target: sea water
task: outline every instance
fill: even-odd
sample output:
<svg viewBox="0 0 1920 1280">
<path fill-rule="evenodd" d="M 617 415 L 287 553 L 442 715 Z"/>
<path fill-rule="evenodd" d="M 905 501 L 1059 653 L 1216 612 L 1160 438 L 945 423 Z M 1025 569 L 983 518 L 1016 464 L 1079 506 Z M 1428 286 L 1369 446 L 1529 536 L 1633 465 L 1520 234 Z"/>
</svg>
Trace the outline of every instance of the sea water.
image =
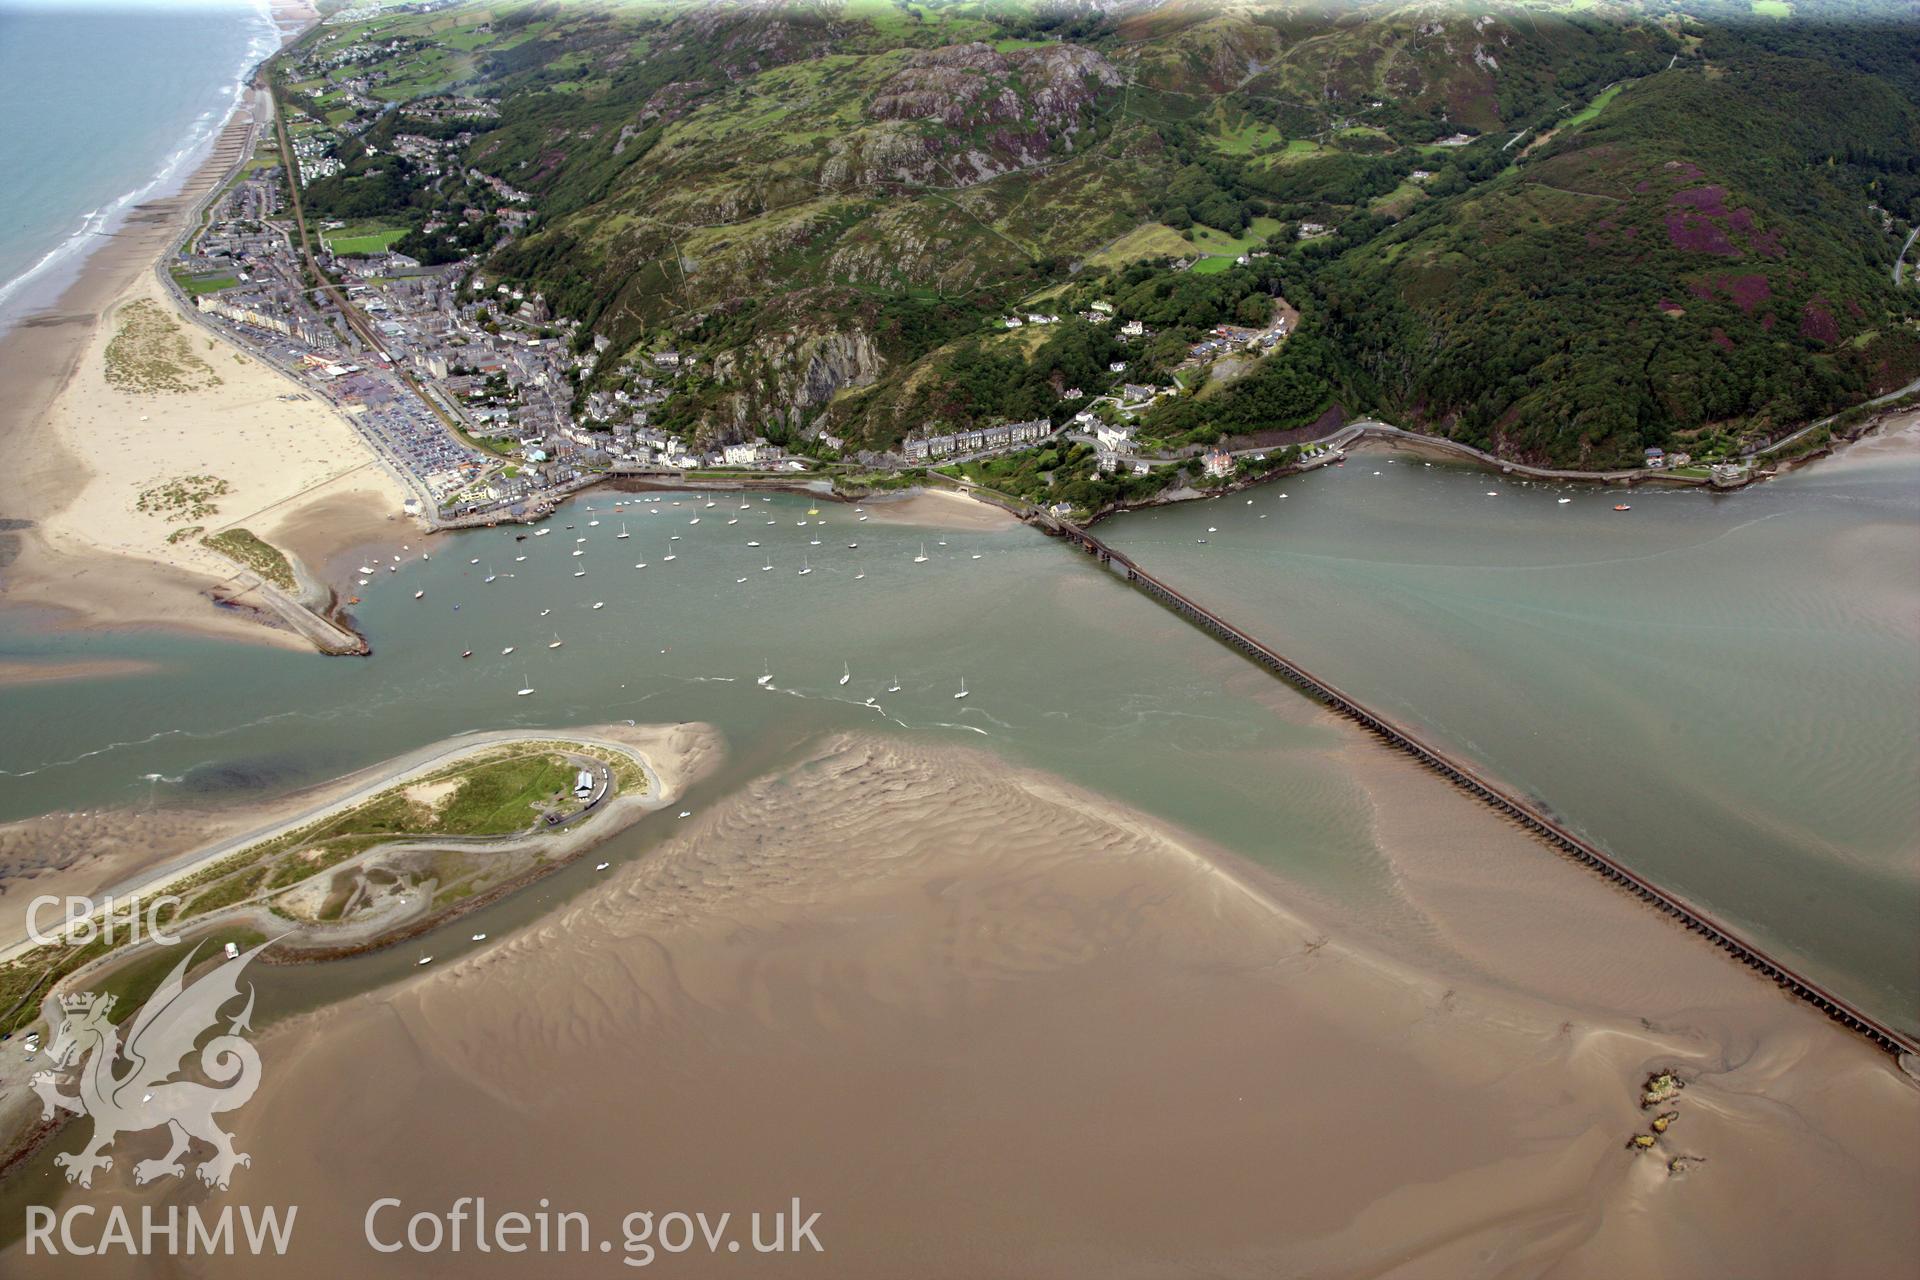
<svg viewBox="0 0 1920 1280">
<path fill-rule="evenodd" d="M 0 329 L 60 295 L 91 248 L 112 235 L 133 207 L 176 190 L 203 157 L 237 101 L 250 70 L 278 45 L 277 29 L 264 5 L 242 0 L 128 0 L 112 5 L 50 0 L 0 0 Z"/>
</svg>

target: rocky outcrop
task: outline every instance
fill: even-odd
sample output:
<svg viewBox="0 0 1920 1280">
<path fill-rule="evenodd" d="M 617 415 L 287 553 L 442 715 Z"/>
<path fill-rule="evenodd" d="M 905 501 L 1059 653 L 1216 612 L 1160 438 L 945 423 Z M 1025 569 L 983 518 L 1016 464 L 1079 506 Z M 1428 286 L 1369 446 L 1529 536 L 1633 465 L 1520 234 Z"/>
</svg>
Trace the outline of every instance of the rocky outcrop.
<svg viewBox="0 0 1920 1280">
<path fill-rule="evenodd" d="M 864 108 L 868 120 L 918 125 L 923 150 L 916 155 L 895 141 L 895 158 L 922 172 L 941 171 L 948 185 L 965 186 L 1036 165 L 1074 147 L 1075 136 L 1090 128 L 1103 96 L 1118 90 L 1125 77 L 1099 53 L 1075 45 L 1061 44 L 1003 52 L 977 42 L 914 54 L 902 69 L 882 83 Z"/>
<path fill-rule="evenodd" d="M 1056 126 L 1073 125 L 1095 101 L 1101 89 L 1122 85 L 1123 75 L 1099 53 L 1078 46 L 1063 44 L 1002 53 L 982 42 L 937 49 L 912 56 L 903 69 L 881 85 L 866 109 L 869 118 L 937 121 L 949 126 L 1029 120 Z"/>
<path fill-rule="evenodd" d="M 744 438 L 758 433 L 767 422 L 775 420 L 797 426 L 829 403 L 843 389 L 872 385 L 886 372 L 887 364 L 870 335 L 859 329 L 825 331 L 803 330 L 763 337 L 715 357 L 713 369 L 716 379 L 734 388 L 717 418 L 707 424 L 716 438 Z"/>
</svg>

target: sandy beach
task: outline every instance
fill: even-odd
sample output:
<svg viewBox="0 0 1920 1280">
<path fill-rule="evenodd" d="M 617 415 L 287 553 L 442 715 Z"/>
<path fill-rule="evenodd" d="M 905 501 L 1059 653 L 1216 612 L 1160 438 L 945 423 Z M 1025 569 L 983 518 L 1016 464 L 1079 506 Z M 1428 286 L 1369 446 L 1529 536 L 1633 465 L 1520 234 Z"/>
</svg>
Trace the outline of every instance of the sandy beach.
<svg viewBox="0 0 1920 1280">
<path fill-rule="evenodd" d="M 1004 508 L 938 487 L 928 487 L 911 492 L 908 496 L 878 495 L 854 503 L 875 522 L 920 525 L 936 528 L 975 530 L 994 530 L 1019 526 L 1019 520 Z"/>
<path fill-rule="evenodd" d="M 527 1259 L 477 1254 L 374 1254 L 362 1234 L 365 1207 L 381 1196 L 442 1213 L 458 1195 L 485 1195 L 498 1211 L 551 1203 L 587 1213 L 604 1237 L 633 1209 L 750 1213 L 799 1198 L 822 1215 L 823 1254 L 782 1258 L 791 1274 L 899 1275 L 908 1258 L 940 1258 L 939 1275 L 1814 1275 L 1842 1256 L 1862 1270 L 1898 1270 L 1920 1242 L 1908 1205 L 1920 1093 L 1886 1058 L 1625 898 L 1607 891 L 1416 768 L 1340 729 L 1322 768 L 1353 768 L 1402 888 L 1391 920 L 1359 918 L 1108 800 L 965 750 L 847 737 L 742 788 L 659 849 L 542 921 L 455 964 L 280 1026 L 260 1041 L 267 1081 L 245 1115 L 246 1201 L 303 1206 L 284 1275 L 525 1275 Z M 744 1274 L 765 1261 L 692 1252 L 673 1259 L 689 1274 Z M 1675 1101 L 1642 1108 L 1646 1076 L 1674 1066 L 1687 1084 Z M 604 1256 L 540 1257 L 542 1275 L 603 1274 Z M 193 1190 L 136 1191 L 117 1178 L 99 1204 L 195 1197 Z M 1674 1113 L 1652 1151 L 1628 1151 L 1628 1139 Z M 8 1274 L 62 1273 L 14 1249 Z M 206 1275 L 249 1274 L 246 1259 L 208 1259 Z"/>
<path fill-rule="evenodd" d="M 294 632 L 266 627 L 251 611 L 216 609 L 208 592 L 234 593 L 244 581 L 236 564 L 201 544 L 202 537 L 241 527 L 293 554 L 309 603 L 325 603 L 319 568 L 333 552 L 390 530 L 395 542 L 409 535 L 399 483 L 375 461 L 352 428 L 313 393 L 218 338 L 179 312 L 154 270 L 206 193 L 220 185 L 271 112 L 265 93 L 253 92 L 230 119 L 207 160 L 179 193 L 135 208 L 124 227 L 89 258 L 55 305 L 0 336 L 0 439 L 18 461 L 1 480 L 0 588 L 7 603 L 57 608 L 78 625 L 119 627 L 161 624 L 306 648 Z M 297 5 L 275 11 L 290 33 L 304 21 Z"/>
</svg>

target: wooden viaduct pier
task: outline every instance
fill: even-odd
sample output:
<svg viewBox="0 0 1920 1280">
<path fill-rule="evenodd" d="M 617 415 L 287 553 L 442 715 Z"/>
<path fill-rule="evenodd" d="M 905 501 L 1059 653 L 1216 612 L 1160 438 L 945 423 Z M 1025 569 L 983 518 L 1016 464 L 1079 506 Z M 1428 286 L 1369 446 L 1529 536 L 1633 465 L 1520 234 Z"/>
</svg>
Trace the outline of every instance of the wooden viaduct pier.
<svg viewBox="0 0 1920 1280">
<path fill-rule="evenodd" d="M 1028 518 L 1075 544 L 1106 566 L 1123 572 L 1128 583 L 1256 663 L 1344 715 L 1478 799 L 1526 827 L 1555 848 L 1631 892 L 1782 987 L 1896 1056 L 1920 1053 L 1914 1038 L 1886 1025 L 1741 937 L 1699 908 L 1667 892 L 1537 808 L 1479 775 L 1476 771 L 1378 713 L 1193 600 L 1079 526 L 1022 503 Z"/>
</svg>

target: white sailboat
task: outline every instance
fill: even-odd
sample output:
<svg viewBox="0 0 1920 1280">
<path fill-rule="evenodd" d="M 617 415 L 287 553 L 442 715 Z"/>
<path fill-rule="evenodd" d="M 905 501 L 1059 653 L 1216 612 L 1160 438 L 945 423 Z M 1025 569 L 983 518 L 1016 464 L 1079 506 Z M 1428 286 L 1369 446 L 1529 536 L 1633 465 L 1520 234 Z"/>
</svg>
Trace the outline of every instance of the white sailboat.
<svg viewBox="0 0 1920 1280">
<path fill-rule="evenodd" d="M 551 532 L 551 528 L 541 528 L 535 532 L 534 536 L 537 537 L 547 536 Z"/>
<path fill-rule="evenodd" d="M 572 577 L 573 576 L 577 577 L 582 576 L 586 576 L 586 570 L 583 568 L 574 570 Z"/>
<path fill-rule="evenodd" d="M 515 650 L 515 646 L 511 645 L 506 645 L 502 651 L 502 656 L 506 656 L 512 654 Z"/>
<path fill-rule="evenodd" d="M 489 563 L 489 570 L 482 582 L 490 584 L 496 580 L 497 575 Z"/>
<path fill-rule="evenodd" d="M 528 683 L 516 691 L 516 696 L 529 696 L 535 692 L 534 688 Z M 523 673 L 523 681 L 527 679 L 526 673 Z"/>
<path fill-rule="evenodd" d="M 887 691 L 891 693 L 897 693 L 902 689 L 899 684 L 897 674 L 889 686 Z"/>
<path fill-rule="evenodd" d="M 615 536 L 618 540 L 626 540 L 630 535 L 623 520 L 620 532 Z"/>
<path fill-rule="evenodd" d="M 424 590 L 417 590 L 414 594 L 414 599 L 418 600 L 424 598 Z"/>
<path fill-rule="evenodd" d="M 758 548 L 762 544 L 757 540 L 749 540 L 746 545 L 751 548 Z"/>
<path fill-rule="evenodd" d="M 912 563 L 925 563 L 929 558 L 926 552 L 924 541 L 920 546 L 920 550 L 914 559 Z"/>
<path fill-rule="evenodd" d="M 763 663 L 763 676 L 756 678 L 756 683 L 761 686 L 765 686 L 770 685 L 773 678 L 770 671 L 770 665 Z"/>
<path fill-rule="evenodd" d="M 954 700 L 966 699 L 969 695 L 969 692 L 966 687 L 964 677 L 960 679 L 960 690 L 953 695 Z"/>
<path fill-rule="evenodd" d="M 670 544 L 667 553 L 662 557 L 663 561 L 671 561 L 676 559 L 676 555 L 673 551 Z"/>
<path fill-rule="evenodd" d="M 696 516 L 690 520 L 690 525 L 697 525 L 700 521 L 700 517 Z"/>
<path fill-rule="evenodd" d="M 801 577 L 811 573 L 812 571 L 803 555 L 803 568 L 797 572 Z"/>
<path fill-rule="evenodd" d="M 563 642 L 558 636 L 556 631 L 548 646 L 549 649 L 556 649 L 563 646 Z"/>
<path fill-rule="evenodd" d="M 843 662 L 843 674 L 838 683 L 843 686 L 850 682 L 850 666 Z"/>
<path fill-rule="evenodd" d="M 596 602 L 591 606 L 593 610 L 599 610 L 604 608 L 604 602 Z"/>
<path fill-rule="evenodd" d="M 767 557 L 767 563 L 762 566 L 762 571 L 770 571 L 773 567 L 771 563 L 770 552 Z"/>
</svg>

